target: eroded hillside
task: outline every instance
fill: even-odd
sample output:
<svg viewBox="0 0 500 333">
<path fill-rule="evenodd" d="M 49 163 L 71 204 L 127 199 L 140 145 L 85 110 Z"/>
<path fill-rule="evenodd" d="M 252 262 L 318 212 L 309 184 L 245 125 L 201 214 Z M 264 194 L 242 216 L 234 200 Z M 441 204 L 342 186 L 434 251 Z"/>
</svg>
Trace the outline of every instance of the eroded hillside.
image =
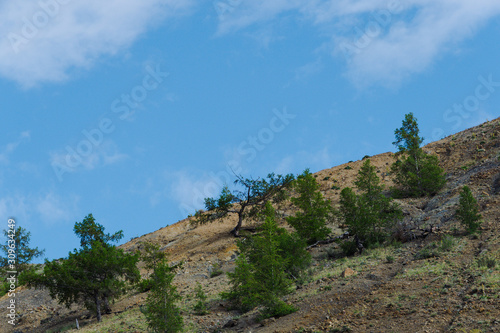
<svg viewBox="0 0 500 333">
<path fill-rule="evenodd" d="M 329 244 L 311 249 L 314 259 L 310 282 L 285 299 L 299 308 L 297 312 L 282 318 L 256 322 L 256 310 L 243 315 L 227 309 L 217 295 L 229 285 L 225 274 L 211 277 L 214 263 L 219 263 L 223 272 L 233 270 L 236 251 L 235 239 L 228 233 L 237 222 L 233 216 L 219 222 L 195 227 L 186 219 L 128 242 L 120 247 L 128 251 L 139 249 L 142 241 L 155 242 L 170 254 L 170 261 L 184 261 L 183 269 L 178 272 L 175 282 L 184 297 L 182 305 L 187 331 L 194 332 L 442 332 L 500 332 L 500 208 L 500 118 L 424 146 L 424 150 L 437 154 L 447 176 L 447 185 L 435 197 L 398 200 L 404 211 L 404 226 L 401 230 L 402 245 L 365 251 L 352 257 L 339 259 L 337 245 Z M 18 297 L 22 300 L 18 332 L 42 332 L 69 327 L 78 319 L 83 328 L 78 332 L 141 332 L 146 330 L 146 323 L 139 309 L 146 296 L 132 291 L 113 306 L 113 313 L 104 317 L 100 325 L 81 308 L 65 309 L 52 300 L 45 291 L 20 290 Z M 362 164 L 361 160 L 317 172 L 315 175 L 325 196 L 337 205 L 341 188 L 353 185 L 357 173 Z M 469 236 L 464 234 L 454 215 L 462 185 L 469 185 L 480 205 L 484 221 L 479 236 Z M 210 297 L 210 313 L 204 316 L 195 316 L 191 310 L 193 290 L 199 282 Z M 369 157 L 384 185 L 392 186 L 389 169 L 394 160 L 392 152 Z M 497 262 L 495 268 L 483 264 L 487 258 Z M 422 254 L 426 251 L 435 251 L 437 255 L 426 258 Z M 8 332 L 10 328 L 2 320 L 0 330 Z M 332 225 L 333 233 L 341 234 L 338 225 Z M 5 310 L 7 299 L 0 299 L 0 307 Z M 285 214 L 292 214 L 291 207 L 284 207 Z"/>
</svg>

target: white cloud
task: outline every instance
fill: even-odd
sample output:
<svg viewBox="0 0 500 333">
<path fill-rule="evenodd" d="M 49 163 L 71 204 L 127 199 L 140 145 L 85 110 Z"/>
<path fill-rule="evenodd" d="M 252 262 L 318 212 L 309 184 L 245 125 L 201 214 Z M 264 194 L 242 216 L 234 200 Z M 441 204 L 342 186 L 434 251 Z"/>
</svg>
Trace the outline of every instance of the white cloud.
<svg viewBox="0 0 500 333">
<path fill-rule="evenodd" d="M 75 215 L 76 208 L 77 198 L 65 201 L 54 193 L 52 191 L 41 196 L 35 200 L 34 205 L 35 211 L 42 221 L 48 224 L 51 224 L 62 221 L 70 221 L 71 216 Z"/>
<path fill-rule="evenodd" d="M 346 76 L 359 87 L 379 83 L 390 86 L 396 86 L 403 80 L 409 76 L 426 70 L 441 56 L 452 49 L 458 48 L 458 43 L 471 36 L 491 19 L 500 14 L 500 2 L 496 0 L 480 0 L 476 1 L 464 0 L 409 0 L 405 1 L 371 0 L 341 0 L 319 1 L 315 0 L 277 1 L 242 1 L 224 11 L 224 15 L 219 16 L 219 34 L 224 34 L 274 19 L 285 12 L 294 12 L 300 22 L 307 21 L 317 27 L 322 36 L 329 36 L 321 48 L 341 59 L 347 60 Z"/>
<path fill-rule="evenodd" d="M 170 182 L 170 197 L 178 202 L 179 208 L 183 214 L 187 214 L 194 213 L 195 210 L 204 208 L 204 199 L 208 197 L 213 197 L 217 195 L 226 179 L 221 178 L 216 175 L 212 175 L 205 173 L 196 173 L 197 175 L 184 170 L 174 172 L 166 172 L 165 176 Z"/>
<path fill-rule="evenodd" d="M 74 216 L 77 210 L 77 206 L 79 199 L 77 196 L 61 196 L 52 191 L 41 194 L 31 195 L 12 194 L 0 198 L 0 217 L 4 222 L 9 218 L 14 218 L 20 224 L 25 226 L 30 224 L 34 220 L 39 220 L 48 225 L 52 225 L 56 223 L 66 222 L 70 222 L 71 216 Z"/>
<path fill-rule="evenodd" d="M 50 162 L 54 169 L 60 176 L 67 172 L 75 172 L 80 169 L 92 170 L 101 167 L 114 164 L 120 162 L 130 157 L 126 154 L 120 153 L 116 144 L 112 140 L 108 139 L 96 146 L 87 141 L 91 151 L 87 154 L 87 148 L 83 148 L 79 151 L 80 144 L 75 147 L 67 146 L 65 151 L 51 152 L 50 155 Z M 82 145 L 82 147 L 86 147 L 88 146 Z"/>
<path fill-rule="evenodd" d="M 55 0 L 27 1 L 3 1 L 0 5 L 0 31 L 2 31 L 0 42 L 0 75 L 16 81 L 25 87 L 30 87 L 40 82 L 65 80 L 69 77 L 69 73 L 76 68 L 89 68 L 95 60 L 104 55 L 113 55 L 129 46 L 152 25 L 170 17 L 184 14 L 195 3 L 191 0 L 110 0 L 106 1 L 90 0 L 85 1 Z"/>
<path fill-rule="evenodd" d="M 30 133 L 29 131 L 25 131 L 21 133 L 20 133 L 19 137 L 16 141 L 8 143 L 4 147 L 0 152 L 0 163 L 4 163 L 5 164 L 9 163 L 9 157 L 17 148 L 21 143 L 25 142 L 30 140 Z"/>
</svg>

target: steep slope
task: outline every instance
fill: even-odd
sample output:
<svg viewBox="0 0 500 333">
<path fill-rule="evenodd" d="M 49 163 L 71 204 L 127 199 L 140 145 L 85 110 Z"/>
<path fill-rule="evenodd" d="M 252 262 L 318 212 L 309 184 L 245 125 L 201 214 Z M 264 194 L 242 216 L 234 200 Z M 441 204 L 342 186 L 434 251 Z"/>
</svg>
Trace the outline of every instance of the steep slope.
<svg viewBox="0 0 500 333">
<path fill-rule="evenodd" d="M 235 239 L 228 234 L 237 221 L 232 216 L 221 221 L 197 227 L 190 225 L 191 219 L 186 219 L 128 242 L 120 247 L 128 251 L 140 249 L 142 241 L 150 241 L 160 244 L 163 250 L 168 252 L 172 261 L 185 261 L 183 268 L 174 281 L 185 298 L 182 304 L 188 331 L 197 332 L 222 331 L 257 332 L 313 332 L 317 331 L 356 332 L 433 332 L 437 331 L 466 332 L 493 332 L 500 331 L 499 269 L 500 262 L 500 118 L 491 121 L 427 145 L 424 150 L 437 155 L 447 175 L 447 185 L 438 195 L 428 198 L 398 200 L 406 214 L 399 236 L 405 243 L 400 246 L 373 250 L 345 259 L 331 259 L 338 251 L 335 244 L 311 249 L 315 259 L 310 282 L 286 300 L 300 309 L 287 317 L 256 323 L 256 311 L 242 315 L 227 310 L 224 303 L 218 299 L 218 293 L 227 287 L 228 280 L 224 274 L 209 278 L 214 263 L 220 263 L 224 272 L 233 270 L 236 253 Z M 20 324 L 15 328 L 20 332 L 43 332 L 47 329 L 71 325 L 77 317 L 85 327 L 78 332 L 142 332 L 146 327 L 139 307 L 146 295 L 133 293 L 116 303 L 113 314 L 106 316 L 103 323 L 97 324 L 80 308 L 65 310 L 50 299 L 45 291 L 20 290 L 18 298 L 22 299 Z M 465 236 L 454 215 L 462 185 L 469 185 L 479 202 L 484 221 L 480 236 Z M 315 174 L 323 192 L 336 206 L 342 188 L 353 185 L 357 173 L 363 162 L 360 160 L 320 171 Z M 211 300 L 209 315 L 196 317 L 189 308 L 194 301 L 190 298 L 197 283 L 201 283 Z M 384 184 L 388 187 L 393 183 L 388 174 L 394 158 L 391 152 L 369 157 Z M 482 267 L 477 258 L 490 258 L 498 263 L 495 268 Z M 426 249 L 440 251 L 438 256 L 422 259 L 416 259 Z M 443 238 L 446 234 L 455 235 L 447 251 Z M 348 267 L 357 273 L 349 277 L 341 277 L 341 272 Z M 0 308 L 5 309 L 7 299 L 0 300 Z M 9 329 L 2 321 L 0 331 Z M 332 226 L 334 232 L 341 233 L 337 226 Z M 292 213 L 289 206 L 285 213 Z"/>
</svg>

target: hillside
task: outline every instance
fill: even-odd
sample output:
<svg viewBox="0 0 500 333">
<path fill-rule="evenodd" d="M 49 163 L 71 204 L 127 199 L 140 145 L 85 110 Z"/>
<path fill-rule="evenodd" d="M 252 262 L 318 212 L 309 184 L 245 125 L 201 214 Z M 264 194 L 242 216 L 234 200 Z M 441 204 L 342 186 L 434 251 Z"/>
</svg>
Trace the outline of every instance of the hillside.
<svg viewBox="0 0 500 333">
<path fill-rule="evenodd" d="M 235 239 L 228 233 L 237 221 L 232 217 L 220 222 L 195 227 L 186 219 L 130 241 L 120 247 L 130 252 L 141 247 L 140 242 L 147 240 L 160 244 L 174 262 L 185 261 L 183 268 L 177 275 L 175 282 L 184 297 L 182 301 L 187 332 L 448 332 L 500 332 L 500 197 L 500 118 L 493 120 L 424 146 L 424 150 L 437 155 L 447 175 L 447 185 L 435 197 L 397 200 L 406 215 L 400 231 L 401 245 L 365 251 L 350 258 L 334 259 L 339 251 L 335 243 L 311 249 L 314 259 L 310 282 L 286 299 L 300 310 L 285 317 L 256 322 L 256 310 L 243 315 L 227 309 L 217 294 L 227 288 L 228 280 L 225 274 L 210 278 L 210 273 L 215 263 L 220 263 L 224 272 L 233 270 L 236 251 Z M 18 298 L 22 300 L 19 324 L 15 328 L 15 332 L 56 332 L 70 327 L 78 319 L 82 328 L 77 332 L 145 332 L 146 323 L 139 309 L 146 296 L 132 291 L 113 305 L 113 313 L 104 317 L 103 322 L 99 324 L 89 317 L 87 311 L 78 307 L 66 309 L 50 298 L 45 290 L 19 290 Z M 325 196 L 337 205 L 341 188 L 353 185 L 357 172 L 363 163 L 359 160 L 317 172 L 315 175 Z M 466 236 L 454 215 L 462 185 L 469 185 L 479 202 L 484 221 L 479 236 Z M 194 316 L 190 308 L 194 301 L 190 298 L 198 281 L 210 298 L 210 314 L 203 316 Z M 390 152 L 369 157 L 386 187 L 393 185 L 387 173 L 394 159 Z M 418 259 L 416 255 L 426 248 L 431 249 L 435 245 L 443 248 L 436 257 Z M 496 259 L 495 268 L 482 267 L 485 258 Z M 444 235 L 453 235 L 453 243 L 445 249 Z M 0 332 L 13 331 L 4 320 L 0 324 Z M 5 296 L 0 301 L 3 317 L 8 300 Z M 354 271 L 352 276 L 343 276 L 346 267 Z M 334 233 L 341 234 L 341 229 L 333 225 Z"/>
</svg>

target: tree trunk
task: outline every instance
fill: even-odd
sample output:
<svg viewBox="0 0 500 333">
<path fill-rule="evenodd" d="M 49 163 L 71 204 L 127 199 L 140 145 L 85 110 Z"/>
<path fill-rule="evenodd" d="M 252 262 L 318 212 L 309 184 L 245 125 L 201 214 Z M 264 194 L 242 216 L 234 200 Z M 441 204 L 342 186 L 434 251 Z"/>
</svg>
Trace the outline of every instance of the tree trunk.
<svg viewBox="0 0 500 333">
<path fill-rule="evenodd" d="M 101 300 L 97 293 L 95 296 L 96 311 L 97 313 L 97 318 L 98 322 L 101 322 L 102 318 L 101 313 Z"/>
<path fill-rule="evenodd" d="M 112 312 L 110 307 L 109 302 L 108 296 L 104 296 L 104 313 L 109 314 Z"/>
<path fill-rule="evenodd" d="M 243 211 L 239 211 L 241 212 L 238 212 L 238 222 L 236 226 L 231 232 L 235 237 L 239 237 L 239 233 L 242 225 L 243 217 Z"/>
</svg>

